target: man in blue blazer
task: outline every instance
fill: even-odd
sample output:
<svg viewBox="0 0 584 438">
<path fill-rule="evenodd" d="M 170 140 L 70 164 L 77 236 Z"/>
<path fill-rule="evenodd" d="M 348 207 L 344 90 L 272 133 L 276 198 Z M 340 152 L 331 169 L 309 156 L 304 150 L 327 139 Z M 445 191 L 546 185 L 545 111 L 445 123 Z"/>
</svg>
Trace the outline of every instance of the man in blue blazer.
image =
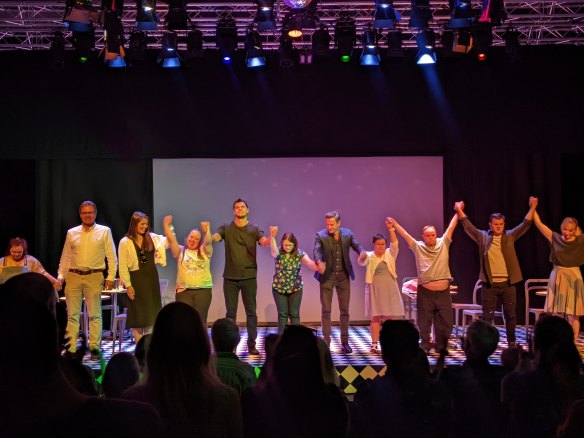
<svg viewBox="0 0 584 438">
<path fill-rule="evenodd" d="M 351 230 L 340 227 L 340 216 L 337 210 L 325 213 L 325 228 L 317 233 L 314 246 L 314 259 L 320 269 L 314 274 L 320 285 L 320 296 L 322 308 L 322 331 L 325 342 L 330 346 L 331 324 L 331 310 L 333 289 L 336 290 L 339 304 L 342 352 L 348 354 L 353 352 L 348 342 L 350 289 L 350 280 L 355 278 L 349 254 L 350 247 L 360 254 L 365 252 L 362 246 L 353 235 Z"/>
</svg>

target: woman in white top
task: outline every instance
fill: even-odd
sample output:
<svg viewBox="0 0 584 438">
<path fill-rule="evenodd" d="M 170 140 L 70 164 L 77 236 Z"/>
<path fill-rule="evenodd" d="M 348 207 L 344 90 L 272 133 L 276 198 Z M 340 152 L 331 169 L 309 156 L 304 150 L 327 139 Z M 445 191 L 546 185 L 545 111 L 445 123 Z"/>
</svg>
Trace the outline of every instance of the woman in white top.
<svg viewBox="0 0 584 438">
<path fill-rule="evenodd" d="M 387 238 L 381 234 L 376 234 L 373 238 L 374 250 L 365 253 L 359 257 L 358 263 L 366 268 L 365 306 L 367 315 L 371 317 L 370 331 L 372 343 L 371 352 L 378 353 L 378 343 L 381 325 L 387 319 L 404 319 L 404 307 L 399 287 L 397 281 L 396 267 L 395 262 L 398 252 L 398 240 L 392 222 L 388 219 L 386 223 L 390 238 L 390 247 L 387 249 Z"/>
<path fill-rule="evenodd" d="M 128 308 L 127 326 L 131 328 L 136 342 L 145 334 L 151 333 L 156 317 L 161 308 L 161 300 L 159 278 L 155 264 L 166 265 L 166 249 L 168 245 L 166 237 L 150 232 L 149 217 L 144 213 L 137 211 L 132 216 L 127 234 L 120 242 L 118 250 L 119 262 L 119 274 L 127 290 L 127 295 L 130 300 Z"/>
<path fill-rule="evenodd" d="M 212 278 L 210 268 L 210 261 L 213 250 L 209 222 L 201 222 L 201 231 L 193 228 L 186 237 L 184 246 L 178 244 L 172 223 L 173 216 L 169 215 L 163 219 L 163 226 L 173 257 L 177 260 L 176 301 L 184 302 L 197 310 L 205 327 L 207 326 L 207 317 L 212 298 Z"/>
</svg>

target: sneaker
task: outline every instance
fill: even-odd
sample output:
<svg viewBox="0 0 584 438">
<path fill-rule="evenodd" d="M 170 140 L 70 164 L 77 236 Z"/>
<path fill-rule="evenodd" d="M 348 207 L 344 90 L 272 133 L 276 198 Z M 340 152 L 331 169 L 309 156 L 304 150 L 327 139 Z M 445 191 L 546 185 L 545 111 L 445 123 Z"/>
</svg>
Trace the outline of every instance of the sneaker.
<svg viewBox="0 0 584 438">
<path fill-rule="evenodd" d="M 101 351 L 98 349 L 91 349 L 90 352 L 90 359 L 96 361 L 101 359 Z"/>
<path fill-rule="evenodd" d="M 344 343 L 346 344 L 342 344 L 342 347 L 340 352 L 343 354 L 349 354 L 353 352 L 352 348 L 351 347 L 348 343 Z"/>
</svg>

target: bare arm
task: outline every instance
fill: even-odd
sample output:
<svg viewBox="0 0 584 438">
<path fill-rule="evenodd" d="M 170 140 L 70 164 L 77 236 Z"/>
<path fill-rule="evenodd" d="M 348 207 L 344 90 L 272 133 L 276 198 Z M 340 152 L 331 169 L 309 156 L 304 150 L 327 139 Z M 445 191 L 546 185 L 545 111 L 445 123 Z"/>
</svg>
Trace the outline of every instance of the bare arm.
<svg viewBox="0 0 584 438">
<path fill-rule="evenodd" d="M 367 253 L 365 252 L 361 252 L 357 260 L 358 264 L 361 266 L 365 266 L 367 261 Z"/>
<path fill-rule="evenodd" d="M 536 210 L 538 203 L 538 198 L 534 197 L 530 197 L 529 200 L 529 209 L 525 217 L 525 219 L 530 221 L 534 220 L 534 214 Z"/>
<path fill-rule="evenodd" d="M 450 240 L 452 240 L 452 236 L 455 229 L 458 224 L 458 214 L 454 214 L 452 218 L 449 225 L 444 234 Z"/>
<path fill-rule="evenodd" d="M 174 228 L 172 225 L 173 215 L 168 215 L 163 218 L 163 230 L 169 244 L 172 256 L 176 259 L 180 253 L 180 247 L 177 241 L 176 236 L 174 232 Z"/>
<path fill-rule="evenodd" d="M 213 243 L 216 243 L 221 241 L 222 239 L 221 235 L 218 233 L 214 233 L 212 236 Z"/>
<path fill-rule="evenodd" d="M 262 236 L 258 241 L 259 245 L 265 247 L 269 247 L 270 245 L 270 239 L 264 236 Z"/>
<path fill-rule="evenodd" d="M 546 239 L 551 242 L 553 233 L 551 229 L 544 224 L 543 224 L 537 211 L 534 212 L 533 219 L 535 224 L 537 228 Z"/>
<path fill-rule="evenodd" d="M 278 232 L 278 227 L 276 226 L 271 226 L 269 227 L 270 235 L 270 245 L 271 253 L 274 258 L 277 258 L 279 254 L 279 251 L 276 239 L 276 236 Z"/>
<path fill-rule="evenodd" d="M 305 254 L 302 259 L 302 263 L 306 266 L 312 270 L 316 271 L 319 269 L 317 265 L 308 255 L 309 254 Z"/>
<path fill-rule="evenodd" d="M 386 217 L 386 222 L 388 221 L 392 223 L 393 226 L 399 235 L 407 242 L 408 246 L 412 246 L 415 239 L 395 220 L 395 218 L 388 217 L 387 219 Z"/>
<path fill-rule="evenodd" d="M 211 257 L 213 252 L 213 238 L 210 231 L 211 227 L 210 226 L 210 222 L 204 221 L 200 223 L 201 228 L 201 232 L 204 233 L 204 238 L 202 244 L 202 249 L 205 254 L 209 257 Z"/>
</svg>

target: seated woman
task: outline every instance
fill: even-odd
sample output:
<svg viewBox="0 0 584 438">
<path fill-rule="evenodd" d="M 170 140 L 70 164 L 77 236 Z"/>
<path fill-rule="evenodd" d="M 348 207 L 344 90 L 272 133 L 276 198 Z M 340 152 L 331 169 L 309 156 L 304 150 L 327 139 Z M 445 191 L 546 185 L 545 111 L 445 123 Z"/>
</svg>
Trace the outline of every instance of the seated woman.
<svg viewBox="0 0 584 438">
<path fill-rule="evenodd" d="M 186 237 L 184 246 L 178 244 L 172 223 L 173 216 L 169 215 L 163 218 L 163 228 L 169 244 L 172 255 L 177 261 L 176 300 L 190 305 L 198 311 L 205 327 L 207 326 L 207 317 L 212 298 L 212 279 L 210 267 L 210 261 L 213 250 L 209 222 L 201 222 L 201 231 L 193 228 Z M 204 233 L 204 239 L 201 244 L 202 233 Z"/>
<path fill-rule="evenodd" d="M 366 268 L 365 280 L 366 284 L 365 293 L 365 307 L 367 315 L 371 317 L 370 331 L 372 344 L 370 353 L 379 353 L 378 346 L 381 325 L 386 319 L 404 319 L 404 306 L 400 290 L 397 281 L 396 266 L 395 262 L 398 254 L 398 241 L 394 227 L 390 220 L 386 220 L 386 225 L 388 229 L 390 238 L 390 245 L 388 249 L 386 237 L 380 234 L 373 236 L 374 251 L 369 251 L 359 256 L 358 263 Z"/>
</svg>

